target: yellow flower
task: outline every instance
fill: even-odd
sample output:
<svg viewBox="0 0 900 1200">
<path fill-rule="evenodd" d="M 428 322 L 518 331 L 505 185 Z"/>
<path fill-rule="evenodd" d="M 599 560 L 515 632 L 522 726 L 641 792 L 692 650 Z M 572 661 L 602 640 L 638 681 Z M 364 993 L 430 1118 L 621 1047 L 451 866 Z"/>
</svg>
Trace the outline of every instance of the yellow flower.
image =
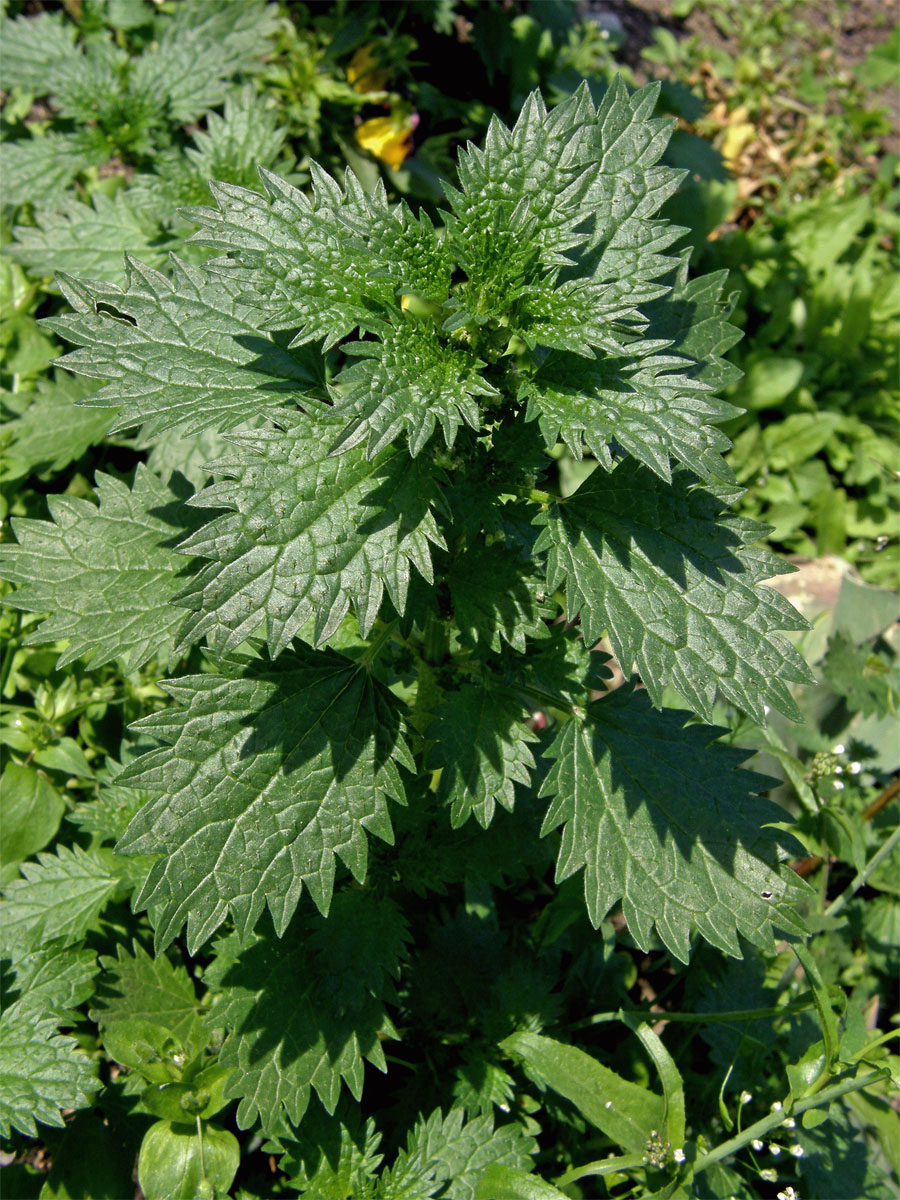
<svg viewBox="0 0 900 1200">
<path fill-rule="evenodd" d="M 356 140 L 361 147 L 396 170 L 412 152 L 412 136 L 413 124 L 408 117 L 400 124 L 392 117 L 376 117 L 363 122 L 355 131 Z"/>
<path fill-rule="evenodd" d="M 347 68 L 347 78 L 354 90 L 362 94 L 373 92 L 380 92 L 384 90 L 390 78 L 390 71 L 383 69 L 377 70 L 374 43 L 370 43 L 357 50 Z"/>
</svg>

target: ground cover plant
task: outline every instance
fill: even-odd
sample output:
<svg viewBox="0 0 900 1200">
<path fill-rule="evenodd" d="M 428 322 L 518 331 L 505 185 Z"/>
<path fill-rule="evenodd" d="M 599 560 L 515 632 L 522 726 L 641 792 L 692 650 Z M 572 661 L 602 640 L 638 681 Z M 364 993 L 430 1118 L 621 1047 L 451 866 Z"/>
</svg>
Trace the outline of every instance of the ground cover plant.
<svg viewBox="0 0 900 1200">
<path fill-rule="evenodd" d="M 737 341 L 725 274 L 691 277 L 681 231 L 657 216 L 681 180 L 662 160 L 670 133 L 655 88 L 633 93 L 619 82 L 547 108 L 531 95 L 513 129 L 494 122 L 482 150 L 467 148 L 440 214 L 394 206 L 385 192 L 300 162 L 312 185 L 299 191 L 285 140 L 260 179 L 225 177 L 208 207 L 174 211 L 197 196 L 172 193 L 164 227 L 184 258 L 60 272 L 64 304 L 37 288 L 23 223 L 9 276 L 16 326 L 3 368 L 15 417 L 4 470 L 15 535 L 0 550 L 5 579 L 3 874 L 0 1076 L 4 1194 L 28 1196 L 553 1196 L 893 1196 L 897 1173 L 891 1030 L 897 911 L 892 725 L 898 701 L 893 594 L 846 580 L 834 612 L 805 621 L 762 580 L 786 569 L 763 545 L 724 457 L 737 412 L 717 393 L 743 386 L 724 356 Z M 240 75 L 221 112 L 266 121 Z M 605 633 L 631 683 L 619 689 L 596 642 Z M 762 797 L 774 781 L 743 764 L 781 774 L 786 809 Z M 57 338 L 74 347 L 47 378 Z"/>
</svg>

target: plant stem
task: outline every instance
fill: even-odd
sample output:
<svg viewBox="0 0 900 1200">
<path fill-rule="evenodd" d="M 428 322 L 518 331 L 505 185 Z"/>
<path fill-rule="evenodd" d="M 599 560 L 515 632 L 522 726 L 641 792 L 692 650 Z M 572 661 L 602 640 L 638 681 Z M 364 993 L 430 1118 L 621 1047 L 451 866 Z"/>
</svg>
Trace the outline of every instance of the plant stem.
<svg viewBox="0 0 900 1200">
<path fill-rule="evenodd" d="M 860 1091 L 876 1081 L 887 1077 L 887 1070 L 875 1070 L 866 1075 L 848 1079 L 824 1089 L 811 1098 L 799 1101 L 788 1110 L 781 1110 L 771 1113 L 742 1132 L 705 1154 L 698 1157 L 694 1164 L 694 1175 L 699 1174 L 715 1164 L 734 1154 L 753 1141 L 761 1138 L 780 1126 L 788 1116 L 797 1116 L 811 1109 L 822 1107 L 848 1093 Z"/>
<path fill-rule="evenodd" d="M 864 884 L 877 867 L 891 854 L 900 841 L 900 827 L 898 827 L 865 865 L 852 882 L 832 903 L 826 910 L 828 916 L 834 916 L 841 910 Z"/>
<path fill-rule="evenodd" d="M 630 1010 L 623 1009 L 607 1012 L 601 1012 L 567 1025 L 568 1030 L 589 1027 L 618 1019 L 623 1015 L 629 1015 L 653 1023 L 658 1021 L 703 1024 L 746 1021 L 776 1017 L 810 1008 L 814 1002 L 812 994 L 797 998 L 784 1005 L 744 1010 L 733 1010 L 722 1012 L 699 1013 L 661 1010 L 657 1011 L 640 1009 Z"/>
</svg>

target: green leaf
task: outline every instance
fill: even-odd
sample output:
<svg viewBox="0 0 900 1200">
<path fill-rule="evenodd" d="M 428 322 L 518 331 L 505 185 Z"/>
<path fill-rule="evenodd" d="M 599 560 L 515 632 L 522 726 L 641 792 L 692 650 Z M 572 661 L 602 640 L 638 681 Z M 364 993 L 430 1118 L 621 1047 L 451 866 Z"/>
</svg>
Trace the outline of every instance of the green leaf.
<svg viewBox="0 0 900 1200">
<path fill-rule="evenodd" d="M 501 1049 L 522 1061 L 528 1072 L 574 1104 L 583 1117 L 621 1147 L 634 1154 L 643 1154 L 652 1133 L 664 1128 L 664 1106 L 661 1097 L 647 1089 L 621 1077 L 578 1048 L 531 1032 L 519 1032 L 501 1042 Z"/>
<path fill-rule="evenodd" d="M 173 125 L 188 125 L 224 101 L 232 78 L 260 67 L 260 58 L 270 50 L 269 39 L 275 28 L 275 12 L 262 0 L 218 0 L 217 4 L 179 5 L 162 28 L 161 36 L 132 64 L 131 89 L 153 96 L 165 105 Z"/>
<path fill-rule="evenodd" d="M 519 399 L 527 403 L 526 420 L 537 419 L 548 450 L 562 440 L 579 460 L 589 450 L 608 471 L 613 469 L 612 447 L 615 443 L 666 481 L 670 481 L 672 461 L 679 462 L 705 480 L 733 478 L 721 454 L 730 445 L 729 440 L 714 424 L 736 415 L 736 408 L 714 397 L 707 384 L 691 375 L 688 360 L 660 352 L 660 342 L 641 342 L 631 345 L 629 361 L 611 357 L 585 358 L 563 353 L 551 354 L 533 377 L 525 380 L 519 390 Z"/>
<path fill-rule="evenodd" d="M 20 16 L 15 19 L 4 18 L 0 27 L 0 43 L 4 49 L 0 63 L 0 87 L 7 92 L 16 87 L 38 96 L 46 95 L 52 88 L 54 74 L 62 61 L 79 59 L 81 54 L 74 48 L 78 28 L 60 12 L 43 12 L 33 16 Z"/>
<path fill-rule="evenodd" d="M 38 1137 L 37 1122 L 61 1128 L 65 1125 L 60 1111 L 87 1107 L 91 1096 L 101 1085 L 96 1075 L 96 1065 L 78 1046 L 75 1039 L 58 1033 L 54 1018 L 37 1018 L 33 1015 L 21 1016 L 14 1007 L 0 1015 L 0 1134 L 8 1138 L 11 1126 L 27 1136 Z"/>
<path fill-rule="evenodd" d="M 145 1200 L 170 1200 L 174 1197 L 196 1197 L 228 1193 L 240 1162 L 240 1145 L 232 1133 L 204 1123 L 200 1131 L 188 1125 L 173 1125 L 167 1121 L 160 1121 L 150 1127 L 144 1136 L 138 1160 L 138 1178 Z"/>
<path fill-rule="evenodd" d="M 823 676 L 835 693 L 842 696 L 851 711 L 859 711 L 865 716 L 882 715 L 895 711 L 900 691 L 900 679 L 896 662 L 886 655 L 880 654 L 868 645 L 857 647 L 842 633 L 830 638 L 822 667 Z"/>
<path fill-rule="evenodd" d="M 453 556 L 446 572 L 454 618 L 464 643 L 499 652 L 501 648 L 501 639 L 521 653 L 526 651 L 526 638 L 542 639 L 550 636 L 545 620 L 554 618 L 558 611 L 555 605 L 543 604 L 543 581 L 531 563 L 508 547 L 496 542 L 488 545 L 478 540 Z"/>
<path fill-rule="evenodd" d="M 445 216 L 454 248 L 467 275 L 463 306 L 454 323 L 508 313 L 527 279 L 569 261 L 565 253 L 586 239 L 577 229 L 589 216 L 579 205 L 585 191 L 593 147 L 588 129 L 596 113 L 586 88 L 548 113 L 538 93 L 530 95 L 512 131 L 493 117 L 482 150 L 470 145 L 458 157 L 459 190 L 445 186 L 453 211 Z"/>
<path fill-rule="evenodd" d="M 377 1151 L 382 1138 L 371 1117 L 362 1122 L 358 1106 L 352 1106 L 343 1098 L 334 1114 L 330 1116 L 317 1101 L 311 1104 L 291 1140 L 279 1139 L 288 1149 L 278 1165 L 290 1175 L 290 1185 L 304 1195 L 329 1200 L 367 1199 L 373 1189 L 375 1173 L 383 1158 Z"/>
<path fill-rule="evenodd" d="M 444 545 L 430 507 L 439 501 L 434 467 L 423 459 L 412 461 L 405 451 L 391 446 L 368 463 L 360 448 L 335 458 L 328 454 L 340 425 L 326 411 L 314 417 L 280 417 L 281 428 L 234 435 L 235 452 L 210 466 L 223 479 L 199 494 L 196 504 L 233 510 L 209 523 L 182 544 L 182 551 L 212 560 L 185 588 L 181 602 L 197 611 L 185 623 L 185 639 L 207 634 L 217 647 L 232 650 L 266 621 L 269 651 L 277 656 L 314 616 L 316 642 L 325 640 L 338 628 L 352 602 L 363 637 L 372 629 L 386 590 L 397 612 L 404 612 L 413 566 L 429 583 L 433 580 L 429 544 Z"/>
<path fill-rule="evenodd" d="M 339 856 L 359 881 L 365 879 L 367 856 L 366 830 L 392 842 L 386 799 L 405 800 L 398 764 L 412 770 L 394 697 L 363 670 L 331 651 L 314 651 L 301 646 L 274 663 L 234 658 L 224 660 L 217 671 L 169 682 L 164 686 L 182 705 L 143 718 L 134 728 L 156 736 L 164 746 L 138 758 L 119 779 L 157 794 L 139 810 L 119 846 L 120 852 L 164 854 L 152 867 L 135 905 L 151 909 L 159 948 L 169 944 L 187 919 L 190 953 L 209 938 L 230 912 L 240 930 L 250 930 L 267 902 L 278 934 L 284 933 L 305 884 L 321 911 L 328 911 Z"/>
<path fill-rule="evenodd" d="M 508 1124 L 494 1129 L 492 1115 L 486 1114 L 467 1121 L 461 1108 L 453 1108 L 445 1118 L 439 1109 L 418 1122 L 408 1137 L 406 1149 L 400 1151 L 394 1164 L 380 1176 L 378 1196 L 386 1200 L 417 1200 L 439 1194 L 449 1200 L 475 1200 L 477 1188 L 484 1173 L 495 1163 L 520 1170 L 529 1167 L 536 1145 L 533 1139 L 524 1134 L 518 1125 Z"/>
<path fill-rule="evenodd" d="M 59 1022 L 73 1023 L 77 1019 L 72 1011 L 92 994 L 98 967 L 96 956 L 92 951 L 76 949 L 61 940 L 44 944 L 38 949 L 17 949 L 10 954 L 4 953 L 4 958 L 8 958 L 12 980 L 3 979 L 3 1009 L 21 1018 L 40 1020 L 52 1016 Z"/>
<path fill-rule="evenodd" d="M 729 321 L 737 296 L 736 292 L 723 301 L 722 293 L 728 278 L 728 271 L 720 271 L 693 278 L 689 277 L 690 249 L 679 253 L 677 266 L 672 279 L 672 290 L 664 297 L 645 305 L 643 309 L 654 337 L 668 341 L 672 352 L 693 361 L 692 375 L 717 392 L 741 378 L 739 368 L 721 357 L 742 337 L 741 331 Z"/>
<path fill-rule="evenodd" d="M 11 523 L 20 544 L 0 547 L 0 576 L 20 585 L 6 602 L 29 612 L 50 613 L 25 640 L 26 645 L 44 644 L 66 638 L 70 641 L 56 663 L 59 668 L 83 656 L 97 666 L 117 659 L 127 671 L 156 656 L 166 660 L 185 615 L 172 603 L 182 586 L 187 561 L 172 547 L 179 533 L 197 523 L 197 514 L 184 507 L 183 497 L 139 464 L 132 489 L 111 476 L 97 475 L 98 504 L 61 495 L 47 498 L 53 522 L 22 518 Z"/>
<path fill-rule="evenodd" d="M 66 809 L 63 801 L 44 773 L 31 767 L 9 762 L 4 769 L 0 785 L 0 813 L 2 817 L 2 853 L 0 857 L 4 866 L 22 861 L 45 847 L 56 833 Z"/>
<path fill-rule="evenodd" d="M 241 286 L 233 276 L 210 276 L 172 256 L 172 279 L 126 256 L 125 285 L 85 285 L 63 274 L 58 281 L 75 312 L 47 319 L 45 323 L 67 340 L 81 347 L 60 361 L 69 371 L 110 382 L 91 397 L 91 406 L 119 409 L 111 432 L 120 432 L 141 423 L 146 437 L 178 426 L 184 434 L 210 428 L 232 428 L 253 416 L 271 413 L 303 398 L 302 387 L 315 381 L 301 360 L 259 330 L 259 312 L 239 297 Z"/>
<path fill-rule="evenodd" d="M 496 802 L 511 811 L 514 805 L 516 782 L 528 786 L 535 763 L 528 744 L 537 738 L 524 723 L 523 706 L 496 687 L 465 683 L 459 690 L 447 692 L 435 713 L 435 720 L 428 730 L 428 737 L 436 742 L 429 756 L 429 766 L 441 769 L 439 793 L 442 800 L 451 805 L 451 822 L 454 828 L 462 826 L 472 813 L 485 829 L 493 818 Z"/>
<path fill-rule="evenodd" d="M 119 282 L 124 274 L 126 253 L 138 256 L 146 263 L 155 266 L 164 263 L 166 253 L 158 244 L 158 225 L 131 206 L 128 194 L 120 191 L 111 199 L 98 192 L 93 192 L 90 205 L 70 197 L 59 211 L 38 211 L 34 226 L 17 225 L 13 231 L 14 239 L 4 251 L 35 275 L 52 276 L 59 272 L 68 272 L 98 280 Z"/>
<path fill-rule="evenodd" d="M 587 912 L 595 927 L 619 900 L 632 937 L 643 948 L 649 948 L 654 928 L 670 951 L 687 963 L 693 929 L 726 953 L 741 957 L 737 933 L 768 950 L 773 944 L 772 925 L 802 935 L 803 927 L 791 907 L 806 886 L 781 863 L 780 835 L 767 825 L 785 820 L 784 809 L 753 794 L 767 788 L 771 780 L 738 767 L 748 752 L 713 742 L 722 731 L 702 725 L 688 725 L 688 712 L 652 709 L 646 695 L 622 689 L 591 705 L 585 718 L 566 721 L 547 753 L 554 761 L 541 794 L 554 797 L 542 825 L 542 834 L 564 824 L 556 874 L 559 883 L 583 868 Z"/>
<path fill-rule="evenodd" d="M 4 445 L 4 460 L 0 469 L 0 481 L 10 481 L 20 479 L 32 473 L 41 475 L 57 473 L 82 456 L 89 448 L 102 442 L 112 422 L 112 413 L 83 406 L 77 402 L 87 398 L 97 389 L 94 383 L 64 376 L 53 382 L 41 379 L 30 403 L 22 415 L 6 423 L 0 430 Z"/>
<path fill-rule="evenodd" d="M 3 204 L 14 208 L 29 203 L 38 208 L 51 207 L 64 200 L 67 190 L 79 172 L 94 164 L 94 157 L 73 136 L 59 133 L 48 133 L 41 137 L 34 137 L 4 144 L 3 157 Z"/>
<path fill-rule="evenodd" d="M 199 1030 L 200 1009 L 192 979 L 183 965 L 171 963 L 163 952 L 152 958 L 138 942 L 134 941 L 132 955 L 121 944 L 116 947 L 116 957 L 105 956 L 100 959 L 102 971 L 89 1015 L 103 1030 L 115 1029 L 119 1022 L 137 1020 L 149 1022 L 170 1033 L 185 1047 L 192 1047 L 198 1039 L 203 1040 Z"/>
<path fill-rule="evenodd" d="M 380 1038 L 395 1036 L 383 999 L 390 975 L 396 974 L 406 932 L 404 920 L 390 900 L 354 890 L 336 895 L 327 921 L 303 914 L 280 942 L 269 935 L 258 938 L 231 961 L 230 938 L 218 948 L 227 966 L 221 977 L 213 965 L 216 995 L 206 1024 L 229 1031 L 218 1061 L 234 1070 L 226 1093 L 239 1098 L 238 1125 L 246 1129 L 258 1119 L 269 1133 L 284 1127 L 284 1120 L 299 1124 L 314 1089 L 328 1113 L 333 1113 L 340 1097 L 342 1080 L 358 1101 L 362 1093 L 365 1059 L 382 1071 L 387 1070 Z"/>
<path fill-rule="evenodd" d="M 407 323 L 396 327 L 386 326 L 379 332 L 381 340 L 352 343 L 344 349 L 356 358 L 334 380 L 335 413 L 353 418 L 335 446 L 335 451 L 343 451 L 366 439 L 366 456 L 371 459 L 403 433 L 408 439 L 410 453 L 414 458 L 422 451 L 439 422 L 447 445 L 452 446 L 462 423 L 478 430 L 482 419 L 477 397 L 497 397 L 499 393 L 478 374 L 484 362 L 443 342 L 432 325 Z"/>
<path fill-rule="evenodd" d="M 710 720 L 716 692 L 763 723 L 766 703 L 795 719 L 800 718 L 788 684 L 809 682 L 811 674 L 797 651 L 773 630 L 807 628 L 807 623 L 778 592 L 758 584 L 789 569 L 766 549 L 752 545 L 765 528 L 729 512 L 713 491 L 700 489 L 681 471 L 668 486 L 636 464 L 628 460 L 611 472 L 595 471 L 573 496 L 536 517 L 535 524 L 544 526 L 535 549 L 548 551 L 547 579 L 551 590 L 565 583 L 569 619 L 580 613 L 585 638 L 594 643 L 606 632 L 626 676 L 636 668 L 656 704 L 666 683 L 673 685 L 697 711 Z"/>
<path fill-rule="evenodd" d="M 117 888 L 118 880 L 109 870 L 96 852 L 87 852 L 78 847 L 59 846 L 56 854 L 40 853 L 37 862 L 25 862 L 21 867 L 23 878 L 12 881 L 3 891 L 4 899 L 1 942 L 4 948 L 37 948 L 39 944 L 59 937 L 70 943 L 80 940 L 95 924 L 98 916 Z"/>
<path fill-rule="evenodd" d="M 206 116 L 206 128 L 193 132 L 192 144 L 183 150 L 174 148 L 157 159 L 154 173 L 134 176 L 128 191 L 128 198 L 138 210 L 153 214 L 181 227 L 184 222 L 174 211 L 183 206 L 205 203 L 209 197 L 209 180 L 213 179 L 260 190 L 258 166 L 272 167 L 282 154 L 288 129 L 279 125 L 279 113 L 276 107 L 267 107 L 263 98 L 257 96 L 251 83 L 225 97 L 224 113 L 209 112 Z"/>
<path fill-rule="evenodd" d="M 565 1194 L 536 1176 L 507 1166 L 493 1164 L 482 1175 L 477 1188 L 475 1200 L 566 1200 Z"/>
<path fill-rule="evenodd" d="M 428 219 L 416 220 L 405 206 L 390 210 L 381 188 L 369 199 L 351 171 L 345 174 L 345 190 L 313 162 L 310 197 L 267 170 L 260 171 L 267 197 L 226 183 L 210 186 L 219 209 L 191 209 L 185 214 L 202 228 L 190 242 L 225 251 L 226 257 L 212 265 L 240 281 L 264 309 L 265 328 L 297 331 L 293 344 L 322 339 L 327 349 L 355 330 L 380 330 L 386 317 L 400 318 L 400 292 L 440 296 L 449 283 L 450 263 Z"/>
</svg>

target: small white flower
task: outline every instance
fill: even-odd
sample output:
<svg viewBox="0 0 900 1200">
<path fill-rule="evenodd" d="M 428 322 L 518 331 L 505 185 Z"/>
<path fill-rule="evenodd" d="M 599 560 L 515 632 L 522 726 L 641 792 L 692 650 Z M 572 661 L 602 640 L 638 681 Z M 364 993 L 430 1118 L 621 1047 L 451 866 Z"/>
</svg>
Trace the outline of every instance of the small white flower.
<svg viewBox="0 0 900 1200">
<path fill-rule="evenodd" d="M 608 1110 L 612 1108 L 612 1103 L 611 1101 L 607 1101 L 604 1106 L 606 1110 Z"/>
<path fill-rule="evenodd" d="M 754 1139 L 751 1144 L 754 1151 L 758 1152 L 762 1150 L 764 1146 L 763 1140 L 759 1139 Z"/>
<path fill-rule="evenodd" d="M 796 1120 L 792 1117 L 787 1117 L 783 1122 L 783 1126 L 789 1129 L 792 1129 L 796 1127 Z"/>
<path fill-rule="evenodd" d="M 841 755 L 845 753 L 846 749 L 844 743 L 836 743 L 832 749 L 832 753 L 836 755 Z"/>
<path fill-rule="evenodd" d="M 759 1172 L 760 1179 L 767 1182 L 776 1182 L 777 1178 L 777 1172 L 773 1169 L 764 1169 Z"/>
<path fill-rule="evenodd" d="M 782 1152 L 782 1148 L 776 1143 L 769 1143 L 769 1150 L 770 1154 L 774 1157 L 778 1157 Z"/>
<path fill-rule="evenodd" d="M 777 1200 L 799 1200 L 798 1194 L 797 1194 L 792 1186 L 788 1186 L 785 1190 L 777 1194 Z"/>
<path fill-rule="evenodd" d="M 771 1112 L 780 1112 L 783 1108 L 783 1104 L 779 1101 L 775 1101 L 771 1106 Z"/>
<path fill-rule="evenodd" d="M 848 772 L 853 775 L 859 774 L 861 770 L 861 763 L 858 761 L 852 761 L 848 766 Z"/>
<path fill-rule="evenodd" d="M 678 1163 L 683 1163 L 686 1159 L 685 1151 L 681 1148 L 676 1148 L 673 1153 L 674 1160 Z"/>
<path fill-rule="evenodd" d="M 771 711 L 770 706 L 764 704 L 764 715 L 768 715 Z"/>
<path fill-rule="evenodd" d="M 752 1094 L 748 1091 L 745 1090 L 741 1092 L 739 1099 L 742 1105 L 750 1102 L 753 1098 Z"/>
<path fill-rule="evenodd" d="M 837 765 L 834 769 L 834 773 L 838 775 L 842 775 L 844 771 L 843 766 Z"/>
<path fill-rule="evenodd" d="M 804 1150 L 802 1146 L 798 1144 L 794 1144 L 796 1145 L 791 1146 L 789 1151 L 791 1155 L 797 1158 L 801 1158 L 804 1154 Z"/>
<path fill-rule="evenodd" d="M 844 790 L 844 783 L 840 780 L 834 780 L 832 785 L 834 790 L 839 791 Z"/>
</svg>

